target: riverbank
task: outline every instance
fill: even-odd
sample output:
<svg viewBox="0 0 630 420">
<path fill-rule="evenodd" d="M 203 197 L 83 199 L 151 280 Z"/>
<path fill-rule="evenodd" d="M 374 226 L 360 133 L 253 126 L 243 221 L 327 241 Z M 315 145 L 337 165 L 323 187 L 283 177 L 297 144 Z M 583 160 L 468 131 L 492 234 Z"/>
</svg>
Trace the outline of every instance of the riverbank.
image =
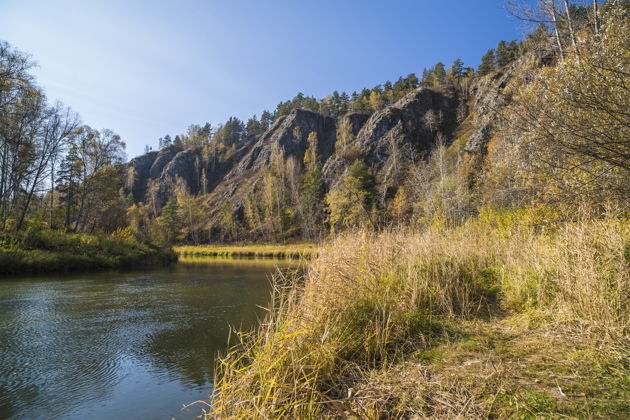
<svg viewBox="0 0 630 420">
<path fill-rule="evenodd" d="M 29 230 L 20 234 L 3 234 L 0 238 L 0 275 L 12 274 L 45 273 L 80 271 L 89 271 L 163 265 L 177 261 L 177 256 L 172 249 L 139 242 L 130 235 L 122 231 L 112 235 L 69 234 L 47 229 L 40 230 Z"/>
<path fill-rule="evenodd" d="M 630 225 L 627 220 L 613 219 L 551 224 L 527 211 L 498 214 L 488 213 L 455 229 L 437 225 L 423 232 L 358 233 L 346 235 L 323 247 L 303 278 L 280 279 L 269 316 L 256 333 L 242 336 L 243 342 L 220 361 L 210 418 L 608 418 L 623 418 L 630 409 L 627 350 L 629 344 L 630 312 L 627 294 L 630 289 L 629 250 Z"/>
<path fill-rule="evenodd" d="M 291 259 L 300 258 L 312 258 L 317 256 L 319 248 L 316 244 L 306 243 L 299 243 L 297 244 L 280 244 L 258 245 L 254 244 L 244 245 L 210 245 L 188 246 L 175 246 L 174 250 L 178 255 L 185 256 L 201 256 L 255 258 L 287 258 Z"/>
</svg>

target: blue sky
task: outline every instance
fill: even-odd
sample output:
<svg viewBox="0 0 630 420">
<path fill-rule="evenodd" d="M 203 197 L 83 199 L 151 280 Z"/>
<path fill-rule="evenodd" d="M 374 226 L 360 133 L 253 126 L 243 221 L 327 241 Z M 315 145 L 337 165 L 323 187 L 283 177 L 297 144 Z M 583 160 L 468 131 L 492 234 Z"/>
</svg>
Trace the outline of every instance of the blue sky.
<svg viewBox="0 0 630 420">
<path fill-rule="evenodd" d="M 127 153 L 131 157 L 142 153 L 146 144 L 156 147 L 158 138 L 167 133 L 173 135 L 184 132 L 191 123 L 211 122 L 215 126 L 232 115 L 245 119 L 301 92 L 321 98 L 335 90 L 352 92 L 412 73 L 419 74 L 439 60 L 449 64 L 460 56 L 467 66 L 477 66 L 482 54 L 502 39 L 521 39 L 523 30 L 501 8 L 502 0 L 362 0 L 279 1 L 145 0 L 0 0 L 0 38 L 32 56 L 39 66 L 35 72 L 39 83 L 52 101 L 60 100 L 80 114 L 84 122 L 96 128 L 109 128 L 120 134 L 127 143 Z"/>
</svg>

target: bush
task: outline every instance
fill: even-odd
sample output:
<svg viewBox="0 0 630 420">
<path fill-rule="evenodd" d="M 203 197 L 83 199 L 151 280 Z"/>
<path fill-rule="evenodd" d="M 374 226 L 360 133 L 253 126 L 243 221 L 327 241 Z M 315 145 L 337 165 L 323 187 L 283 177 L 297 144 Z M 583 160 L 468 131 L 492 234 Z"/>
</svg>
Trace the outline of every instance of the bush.
<svg viewBox="0 0 630 420">
<path fill-rule="evenodd" d="M 122 232 L 118 232 L 112 235 L 100 234 L 96 235 L 78 234 L 69 234 L 48 229 L 44 226 L 31 224 L 24 233 L 11 235 L 5 232 L 0 238 L 0 274 L 7 274 L 91 270 L 122 268 L 143 265 L 167 264 L 176 260 L 176 254 L 169 248 L 160 248 L 153 245 L 138 242 L 133 237 Z"/>
</svg>

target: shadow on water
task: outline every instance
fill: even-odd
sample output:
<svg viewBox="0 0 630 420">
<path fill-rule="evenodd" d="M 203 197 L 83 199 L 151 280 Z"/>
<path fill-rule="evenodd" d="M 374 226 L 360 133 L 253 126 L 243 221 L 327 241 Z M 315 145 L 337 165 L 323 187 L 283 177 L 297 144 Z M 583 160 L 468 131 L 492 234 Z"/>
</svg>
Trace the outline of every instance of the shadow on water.
<svg viewBox="0 0 630 420">
<path fill-rule="evenodd" d="M 8 278 L 0 280 L 0 418 L 64 418 L 73 419 L 192 418 L 200 408 L 181 411 L 182 404 L 206 398 L 211 390 L 213 360 L 217 353 L 225 349 L 230 326 L 252 329 L 264 312 L 259 307 L 268 304 L 271 274 L 276 270 L 289 268 L 291 262 L 276 260 L 231 260 L 206 258 L 185 258 L 173 267 L 144 271 L 116 272 L 21 278 Z"/>
</svg>

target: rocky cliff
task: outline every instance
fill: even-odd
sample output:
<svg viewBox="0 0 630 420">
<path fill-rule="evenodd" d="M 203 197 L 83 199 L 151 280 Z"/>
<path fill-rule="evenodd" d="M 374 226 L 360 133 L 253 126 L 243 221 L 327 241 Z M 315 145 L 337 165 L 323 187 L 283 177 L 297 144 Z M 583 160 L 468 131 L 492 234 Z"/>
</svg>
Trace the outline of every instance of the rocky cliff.
<svg viewBox="0 0 630 420">
<path fill-rule="evenodd" d="M 396 103 L 371 115 L 350 113 L 335 119 L 310 111 L 299 109 L 279 119 L 259 138 L 236 146 L 219 148 L 210 146 L 183 149 L 174 145 L 136 158 L 127 163 L 127 179 L 125 190 L 136 202 L 153 200 L 159 208 L 173 194 L 176 184 L 185 185 L 192 194 L 204 193 L 210 223 L 217 218 L 222 208 L 227 205 L 237 213 L 242 209 L 244 198 L 259 187 L 271 164 L 273 149 L 281 149 L 285 161 L 293 160 L 298 171 L 303 171 L 302 164 L 309 134 L 313 132 L 317 133 L 319 154 L 322 160 L 324 177 L 328 189 L 332 188 L 357 158 L 370 166 L 377 177 L 381 201 L 391 198 L 404 174 L 404 165 L 424 159 L 439 141 L 448 146 L 453 139 L 463 116 L 457 114 L 461 106 L 460 92 L 452 88 L 420 88 L 408 94 Z M 467 91 L 468 105 L 475 117 L 474 129 L 468 136 L 460 153 L 463 160 L 470 161 L 473 155 L 478 162 L 485 154 L 497 108 L 503 100 L 503 91 L 514 73 L 511 67 L 504 71 L 479 80 Z M 349 128 L 354 140 L 353 153 L 344 155 L 335 150 L 338 130 L 341 125 Z"/>
</svg>

